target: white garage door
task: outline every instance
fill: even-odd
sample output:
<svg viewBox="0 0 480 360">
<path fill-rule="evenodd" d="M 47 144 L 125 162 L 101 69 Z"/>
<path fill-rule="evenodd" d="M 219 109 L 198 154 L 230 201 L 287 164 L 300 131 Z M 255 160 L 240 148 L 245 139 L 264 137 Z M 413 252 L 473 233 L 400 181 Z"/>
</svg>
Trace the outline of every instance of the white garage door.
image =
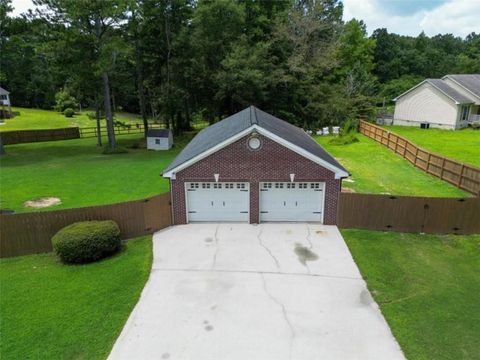
<svg viewBox="0 0 480 360">
<path fill-rule="evenodd" d="M 190 182 L 186 184 L 187 210 L 188 222 L 230 221 L 235 222 L 249 222 L 249 183 L 219 182 Z"/>
<path fill-rule="evenodd" d="M 260 221 L 323 221 L 324 193 L 324 183 L 312 182 L 264 182 L 260 184 Z"/>
</svg>

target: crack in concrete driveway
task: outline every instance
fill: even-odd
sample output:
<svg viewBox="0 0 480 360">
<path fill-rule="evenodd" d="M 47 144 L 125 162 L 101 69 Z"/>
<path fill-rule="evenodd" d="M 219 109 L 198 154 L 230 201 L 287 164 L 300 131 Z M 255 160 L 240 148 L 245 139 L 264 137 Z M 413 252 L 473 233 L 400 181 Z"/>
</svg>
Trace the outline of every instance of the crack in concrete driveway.
<svg viewBox="0 0 480 360">
<path fill-rule="evenodd" d="M 160 359 L 164 357 L 171 359 L 246 360 L 273 360 L 290 359 L 307 360 L 328 359 L 404 359 L 403 354 L 359 272 L 337 227 L 318 224 L 290 224 L 263 224 L 259 226 L 244 224 L 193 224 L 171 227 L 156 233 L 153 240 L 154 258 L 151 274 L 139 300 L 109 355 L 109 359 Z M 317 260 L 308 262 L 308 274 L 295 251 L 295 243 L 304 242 L 306 249 L 319 255 Z"/>
</svg>

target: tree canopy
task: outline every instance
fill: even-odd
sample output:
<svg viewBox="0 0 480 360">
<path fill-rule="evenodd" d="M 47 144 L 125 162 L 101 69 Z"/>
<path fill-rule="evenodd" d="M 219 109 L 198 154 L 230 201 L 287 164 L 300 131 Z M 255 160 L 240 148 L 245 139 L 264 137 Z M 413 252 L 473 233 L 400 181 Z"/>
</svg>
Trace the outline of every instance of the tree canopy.
<svg viewBox="0 0 480 360">
<path fill-rule="evenodd" d="M 342 21 L 343 5 L 337 0 L 34 0 L 42 9 L 19 17 L 10 17 L 11 0 L 0 0 L 1 31 L 0 50 L 0 83 L 10 91 L 15 106 L 53 108 L 60 91 L 75 97 L 81 107 L 95 108 L 111 120 L 115 111 L 123 110 L 142 114 L 142 118 L 152 117 L 164 122 L 178 133 L 190 128 L 193 118 L 203 118 L 212 123 L 249 105 L 253 104 L 286 120 L 307 128 L 338 124 L 350 118 L 371 116 L 384 98 L 388 101 L 425 77 L 440 77 L 446 74 L 480 72 L 480 35 L 473 33 L 464 39 L 448 34 L 429 37 L 422 33 L 415 37 L 392 34 L 385 29 L 376 29 L 370 37 L 362 20 Z"/>
</svg>

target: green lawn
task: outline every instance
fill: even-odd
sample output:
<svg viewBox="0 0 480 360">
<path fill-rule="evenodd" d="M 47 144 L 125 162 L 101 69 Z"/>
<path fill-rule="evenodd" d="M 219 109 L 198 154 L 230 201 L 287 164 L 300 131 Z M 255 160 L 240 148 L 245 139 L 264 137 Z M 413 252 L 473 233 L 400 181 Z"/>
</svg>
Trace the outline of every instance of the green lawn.
<svg viewBox="0 0 480 360">
<path fill-rule="evenodd" d="M 4 120 L 5 124 L 0 126 L 0 131 L 25 130 L 62 128 L 76 126 L 84 128 L 85 127 L 96 127 L 96 121 L 88 118 L 86 113 L 92 111 L 84 111 L 75 115 L 73 118 L 67 118 L 61 113 L 50 110 L 12 107 L 12 111 L 20 113 L 11 119 Z M 116 121 L 117 120 L 132 124 L 137 123 L 143 123 L 139 115 L 121 112 L 115 114 Z"/>
<path fill-rule="evenodd" d="M 328 143 L 332 137 L 317 136 L 316 140 L 339 161 L 353 176 L 343 181 L 343 187 L 351 189 L 356 192 L 369 193 L 382 193 L 400 195 L 443 197 L 455 197 L 472 196 L 467 193 L 414 167 L 406 160 L 374 141 L 358 133 L 359 142 L 347 145 L 332 145 Z"/>
<path fill-rule="evenodd" d="M 97 205 L 139 199 L 169 191 L 169 181 L 160 176 L 161 171 L 169 164 L 184 145 L 190 136 L 175 139 L 176 143 L 170 151 L 149 151 L 145 149 L 130 149 L 128 154 L 105 155 L 95 146 L 96 138 L 12 145 L 6 147 L 7 155 L 0 157 L 0 182 L 1 186 L 0 207 L 4 209 L 12 209 L 18 212 L 33 211 L 23 205 L 25 201 L 45 197 L 58 197 L 63 201 L 61 205 L 47 208 L 47 210 Z M 117 139 L 120 145 L 127 146 L 139 141 L 139 134 L 120 136 Z"/>
<path fill-rule="evenodd" d="M 463 162 L 480 167 L 480 130 L 476 130 L 469 128 L 459 130 L 421 129 L 415 127 L 399 126 L 384 126 L 388 130 L 402 136 L 410 140 L 417 145 L 435 153 Z"/>
<path fill-rule="evenodd" d="M 439 360 L 480 359 L 480 300 L 480 235 L 462 236 L 446 236 L 364 231 L 360 230 L 343 230 L 342 233 L 365 280 L 407 358 L 412 359 L 434 359 Z"/>
<path fill-rule="evenodd" d="M 137 301 L 150 272 L 152 257 L 152 248 L 151 235 L 128 241 L 123 251 L 116 255 L 96 263 L 84 265 L 62 265 L 52 253 L 26 256 L 0 260 L 0 302 L 1 316 L 0 359 L 105 359 L 109 353 L 124 324 Z"/>
</svg>

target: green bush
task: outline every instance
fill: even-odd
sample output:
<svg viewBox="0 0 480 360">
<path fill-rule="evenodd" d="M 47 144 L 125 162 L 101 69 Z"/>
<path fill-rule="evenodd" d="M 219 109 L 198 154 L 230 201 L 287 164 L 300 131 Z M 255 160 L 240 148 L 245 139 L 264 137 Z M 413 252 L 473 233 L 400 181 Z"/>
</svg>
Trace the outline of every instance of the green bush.
<svg viewBox="0 0 480 360">
<path fill-rule="evenodd" d="M 349 119 L 345 121 L 341 130 L 341 134 L 344 135 L 350 134 L 351 133 L 355 133 L 358 131 L 358 127 L 359 125 L 358 120 Z"/>
<path fill-rule="evenodd" d="M 117 154 L 121 154 L 128 153 L 128 152 L 127 148 L 119 146 L 117 146 L 114 148 L 113 149 L 107 145 L 103 149 L 102 154 L 106 155 Z"/>
<path fill-rule="evenodd" d="M 68 89 L 62 89 L 62 90 L 56 93 L 55 96 L 55 110 L 60 112 L 64 112 L 67 108 L 78 108 L 78 103 L 76 99 L 70 93 Z"/>
<path fill-rule="evenodd" d="M 66 117 L 70 118 L 74 116 L 75 112 L 72 108 L 66 108 L 63 112 L 63 113 Z"/>
<path fill-rule="evenodd" d="M 354 143 L 359 141 L 357 137 L 356 137 L 354 133 L 350 133 L 348 134 L 333 138 L 329 141 L 329 144 L 336 145 L 345 145 Z"/>
<path fill-rule="evenodd" d="M 478 130 L 480 129 L 480 121 L 476 121 L 472 123 L 471 126 L 473 129 Z"/>
<path fill-rule="evenodd" d="M 86 221 L 74 223 L 62 229 L 55 234 L 52 239 L 52 243 L 54 251 L 60 258 L 62 262 L 67 263 L 76 264 L 92 262 L 101 259 L 118 251 L 121 247 L 120 231 L 118 225 L 113 221 Z"/>
</svg>

